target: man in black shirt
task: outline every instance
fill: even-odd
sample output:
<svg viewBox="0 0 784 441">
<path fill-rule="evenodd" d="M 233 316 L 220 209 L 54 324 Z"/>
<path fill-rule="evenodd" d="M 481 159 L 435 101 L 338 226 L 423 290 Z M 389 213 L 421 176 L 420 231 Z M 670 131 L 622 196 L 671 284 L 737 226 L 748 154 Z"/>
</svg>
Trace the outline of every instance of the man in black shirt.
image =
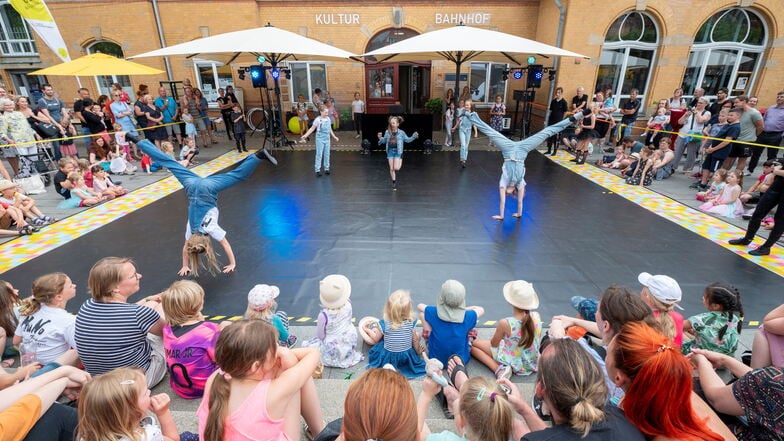
<svg viewBox="0 0 784 441">
<path fill-rule="evenodd" d="M 711 118 L 708 124 L 712 125 L 718 123 L 718 117 L 721 110 L 728 98 L 728 90 L 725 88 L 720 88 L 717 92 L 717 100 L 708 107 L 708 111 L 711 112 Z"/>
<path fill-rule="evenodd" d="M 88 89 L 84 88 L 81 88 L 77 90 L 78 96 L 73 105 L 73 110 L 74 114 L 81 124 L 82 134 L 85 135 L 90 135 L 91 133 L 85 122 L 82 112 L 84 108 L 84 102 L 86 99 L 90 99 L 90 93 Z M 88 148 L 91 141 L 91 138 L 88 136 L 84 138 L 85 144 L 85 149 Z"/>
<path fill-rule="evenodd" d="M 748 252 L 750 255 L 757 256 L 769 255 L 772 247 L 781 237 L 784 232 L 784 170 L 782 167 L 782 160 L 779 159 L 774 162 L 773 172 L 774 178 L 772 183 L 764 193 L 756 207 L 749 222 L 745 236 L 743 238 L 730 240 L 728 244 L 735 245 L 750 245 L 760 226 L 763 219 L 773 208 L 778 207 L 774 216 L 774 225 L 767 240 L 762 245 L 755 249 Z"/>
<path fill-rule="evenodd" d="M 234 133 L 233 126 L 233 121 L 231 121 L 231 116 L 232 110 L 235 104 L 239 104 L 233 93 L 229 94 L 225 93 L 223 87 L 218 89 L 219 96 L 217 102 L 220 108 L 222 119 L 223 119 L 229 141 L 232 140 L 232 134 Z M 231 87 L 227 85 L 227 89 Z"/>
<path fill-rule="evenodd" d="M 620 113 L 623 115 L 621 119 L 622 129 L 622 137 L 631 136 L 631 131 L 637 118 L 641 103 L 638 97 L 638 90 L 633 88 L 630 92 L 630 98 L 621 106 Z"/>
<path fill-rule="evenodd" d="M 584 87 L 577 87 L 577 95 L 574 96 L 571 101 L 571 110 L 573 114 L 584 109 L 587 104 L 588 100 L 588 96 L 584 92 Z"/>
<path fill-rule="evenodd" d="M 691 101 L 689 102 L 688 107 L 692 108 L 696 106 L 699 99 L 699 98 L 703 97 L 705 92 L 703 88 L 696 88 L 693 93 L 693 97 Z"/>
</svg>

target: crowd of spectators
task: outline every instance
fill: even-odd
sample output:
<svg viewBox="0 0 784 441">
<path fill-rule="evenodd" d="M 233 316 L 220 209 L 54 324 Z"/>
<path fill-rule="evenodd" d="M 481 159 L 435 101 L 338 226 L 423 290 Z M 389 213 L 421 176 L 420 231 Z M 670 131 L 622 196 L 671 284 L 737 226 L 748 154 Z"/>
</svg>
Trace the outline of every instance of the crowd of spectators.
<svg viewBox="0 0 784 441">
<path fill-rule="evenodd" d="M 391 294 L 377 327 L 364 318 L 354 327 L 350 312 L 351 282 L 343 275 L 329 275 L 320 282 L 320 299 L 329 318 L 313 341 L 294 348 L 287 320 L 275 312 L 279 288 L 261 284 L 250 289 L 245 320 L 212 324 L 201 317 L 205 294 L 196 281 L 177 281 L 162 293 L 132 300 L 142 290 L 141 277 L 131 259 L 108 257 L 97 261 L 87 277 L 90 296 L 73 316 L 64 309 L 77 288 L 66 274 L 52 272 L 32 282 L 32 296 L 23 296 L 7 281 L 0 281 L 0 320 L 6 361 L 14 361 L 15 344 L 28 354 L 32 344 L 38 359 L 0 377 L 0 436 L 4 439 L 67 439 L 75 433 L 82 439 L 196 439 L 197 434 L 179 433 L 169 408 L 170 396 L 148 392 L 168 374 L 172 391 L 185 399 L 202 399 L 194 416 L 201 439 L 253 439 L 263 432 L 267 438 L 298 439 L 304 430 L 316 440 L 491 440 L 602 439 L 769 440 L 781 436 L 784 375 L 784 303 L 769 313 L 756 333 L 748 366 L 735 358 L 744 314 L 739 290 L 727 283 L 710 283 L 702 293 L 705 309 L 686 318 L 676 311 L 684 293 L 672 277 L 640 273 L 639 293 L 613 285 L 598 298 L 572 298 L 577 316 L 553 316 L 545 333 L 540 328 L 539 299 L 532 284 L 520 280 L 507 283 L 499 293 L 512 307 L 512 314 L 501 321 L 491 340 L 477 340 L 475 325 L 485 309 L 467 305 L 465 287 L 457 280 L 446 280 L 433 304 L 414 307 L 409 293 L 399 290 Z M 358 334 L 371 338 L 371 353 L 385 353 L 383 369 L 372 365 L 348 388 L 343 417 L 326 425 L 313 378 L 318 378 L 321 364 L 348 367 L 362 360 Z M 432 434 L 424 420 L 429 403 L 438 396 L 447 418 L 454 418 L 454 430 Z M 469 377 L 466 367 L 474 357 L 495 370 L 495 376 Z M 510 376 L 535 374 L 534 396 L 524 396 Z M 411 372 L 411 347 L 428 362 L 427 370 Z M 424 378 L 421 394 L 417 399 L 406 377 Z M 410 326 L 417 323 L 418 309 L 423 329 Z M 145 418 L 152 411 L 158 419 Z"/>
</svg>

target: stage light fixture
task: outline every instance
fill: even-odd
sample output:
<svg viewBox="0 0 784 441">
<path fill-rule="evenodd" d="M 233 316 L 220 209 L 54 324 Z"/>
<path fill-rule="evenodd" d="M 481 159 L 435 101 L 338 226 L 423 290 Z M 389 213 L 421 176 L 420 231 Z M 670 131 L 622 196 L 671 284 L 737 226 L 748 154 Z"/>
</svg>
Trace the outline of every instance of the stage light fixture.
<svg viewBox="0 0 784 441">
<path fill-rule="evenodd" d="M 502 79 L 503 81 L 507 81 L 509 76 L 510 70 L 508 69 L 504 69 L 502 73 Z"/>
<path fill-rule="evenodd" d="M 274 69 L 271 69 L 271 75 L 274 80 L 278 80 L 280 77 L 280 69 L 276 68 L 272 68 Z"/>
<path fill-rule="evenodd" d="M 245 68 L 240 68 L 238 72 L 238 76 L 240 80 L 245 80 L 246 77 L 245 76 L 246 71 Z"/>
<path fill-rule="evenodd" d="M 521 79 L 523 75 L 523 71 L 521 70 L 517 70 L 513 73 L 513 77 L 515 80 L 519 80 Z"/>
<path fill-rule="evenodd" d="M 256 88 L 267 87 L 266 80 L 266 75 L 264 71 L 264 67 L 260 65 L 255 65 L 250 67 L 250 75 L 253 87 Z"/>
<path fill-rule="evenodd" d="M 259 55 L 257 58 L 257 60 L 258 62 L 263 64 L 266 60 L 266 59 L 263 55 Z"/>
<path fill-rule="evenodd" d="M 542 65 L 529 65 L 528 68 L 527 84 L 527 88 L 537 88 L 541 87 L 541 82 L 544 74 Z"/>
<path fill-rule="evenodd" d="M 556 75 L 557 71 L 555 70 L 549 70 L 548 80 L 551 82 L 555 80 Z"/>
<path fill-rule="evenodd" d="M 537 59 L 533 56 L 529 56 L 527 59 L 528 64 L 534 64 L 536 60 Z"/>
</svg>

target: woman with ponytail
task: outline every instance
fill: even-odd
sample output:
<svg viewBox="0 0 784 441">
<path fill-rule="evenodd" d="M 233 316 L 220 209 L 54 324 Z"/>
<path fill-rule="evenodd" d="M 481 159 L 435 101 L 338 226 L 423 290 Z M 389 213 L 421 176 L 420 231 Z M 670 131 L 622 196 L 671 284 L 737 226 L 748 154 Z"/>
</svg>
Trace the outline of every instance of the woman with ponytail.
<svg viewBox="0 0 784 441">
<path fill-rule="evenodd" d="M 688 318 L 684 323 L 684 329 L 687 339 L 682 348 L 682 353 L 687 354 L 696 348 L 705 349 L 733 356 L 737 348 L 744 315 L 743 309 L 740 298 L 740 292 L 735 286 L 720 282 L 716 282 L 706 286 L 703 297 L 703 304 L 708 311 Z"/>
<path fill-rule="evenodd" d="M 621 406 L 628 419 L 650 439 L 657 440 L 719 441 L 735 438 L 714 412 L 698 397 L 692 392 L 692 370 L 690 362 L 680 352 L 671 340 L 644 323 L 627 323 L 609 345 L 606 361 L 608 373 L 615 383 L 626 391 Z"/>
<path fill-rule="evenodd" d="M 300 414 L 304 417 L 312 436 L 318 434 L 324 426 L 318 399 L 312 376 L 320 360 L 319 350 L 311 348 L 290 349 L 277 346 L 278 336 L 274 327 L 263 320 L 243 320 L 231 324 L 222 331 L 216 343 L 215 358 L 219 368 L 207 381 L 203 398 L 197 412 L 200 439 L 214 441 L 262 440 L 295 441 L 301 439 Z"/>
<path fill-rule="evenodd" d="M 21 318 L 15 331 L 14 344 L 18 346 L 23 343 L 31 344 L 36 347 L 36 358 L 43 365 L 53 362 L 75 366 L 79 365 L 79 359 L 75 349 L 74 334 L 74 328 L 76 316 L 67 312 L 65 308 L 68 301 L 76 296 L 76 286 L 66 274 L 58 272 L 45 275 L 35 279 L 32 285 L 32 296 L 23 300 L 20 309 Z"/>
</svg>

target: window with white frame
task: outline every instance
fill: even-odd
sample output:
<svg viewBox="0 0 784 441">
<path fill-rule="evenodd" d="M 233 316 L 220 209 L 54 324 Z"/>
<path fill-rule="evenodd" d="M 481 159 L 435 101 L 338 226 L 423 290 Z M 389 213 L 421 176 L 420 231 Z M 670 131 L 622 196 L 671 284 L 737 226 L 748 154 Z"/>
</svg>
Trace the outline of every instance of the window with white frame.
<svg viewBox="0 0 784 441">
<path fill-rule="evenodd" d="M 228 86 L 234 86 L 231 67 L 230 65 L 210 60 L 196 59 L 194 61 L 195 76 L 197 81 L 197 87 L 201 90 L 202 94 L 207 100 L 210 108 L 218 108 L 217 99 L 219 96 L 218 91 L 219 87 L 224 89 Z"/>
<path fill-rule="evenodd" d="M 718 12 L 706 20 L 696 35 L 682 83 L 682 87 L 685 95 L 692 95 L 697 87 L 703 87 L 706 96 L 714 96 L 719 88 L 727 88 L 732 96 L 748 94 L 752 89 L 767 41 L 767 26 L 764 20 L 752 10 L 745 8 L 732 8 Z"/>
<path fill-rule="evenodd" d="M 503 72 L 507 68 L 507 64 L 479 62 L 472 62 L 471 65 L 469 84 L 472 100 L 479 103 L 491 103 L 495 101 L 495 95 L 505 96 L 507 82 L 503 80 Z"/>
<path fill-rule="evenodd" d="M 597 80 L 594 90 L 604 90 L 611 89 L 619 102 L 624 99 L 628 99 L 631 89 L 637 89 L 639 98 L 644 101 L 645 96 L 659 41 L 659 32 L 655 23 L 651 17 L 644 13 L 636 11 L 632 11 L 623 15 L 614 21 L 607 32 L 602 50 Z"/>
<path fill-rule="evenodd" d="M 288 65 L 291 72 L 291 78 L 289 81 L 290 86 L 289 90 L 291 102 L 296 102 L 299 94 L 303 95 L 307 103 L 312 102 L 312 93 L 314 89 L 319 88 L 323 90 L 327 90 L 326 73 L 326 64 L 322 62 L 289 62 Z"/>
<path fill-rule="evenodd" d="M 111 88 L 112 84 L 116 83 L 120 85 L 123 91 L 125 91 L 133 102 L 136 98 L 130 81 L 130 77 L 126 75 L 103 75 L 95 77 L 99 91 L 99 95 L 104 95 L 111 96 Z M 119 58 L 125 58 L 122 49 L 117 43 L 106 41 L 98 41 L 87 47 L 88 54 L 99 53 L 110 55 Z"/>
<path fill-rule="evenodd" d="M 8 1 L 0 2 L 0 50 L 3 56 L 32 56 L 39 55 L 33 38 L 25 21 L 14 8 L 10 5 Z"/>
</svg>

